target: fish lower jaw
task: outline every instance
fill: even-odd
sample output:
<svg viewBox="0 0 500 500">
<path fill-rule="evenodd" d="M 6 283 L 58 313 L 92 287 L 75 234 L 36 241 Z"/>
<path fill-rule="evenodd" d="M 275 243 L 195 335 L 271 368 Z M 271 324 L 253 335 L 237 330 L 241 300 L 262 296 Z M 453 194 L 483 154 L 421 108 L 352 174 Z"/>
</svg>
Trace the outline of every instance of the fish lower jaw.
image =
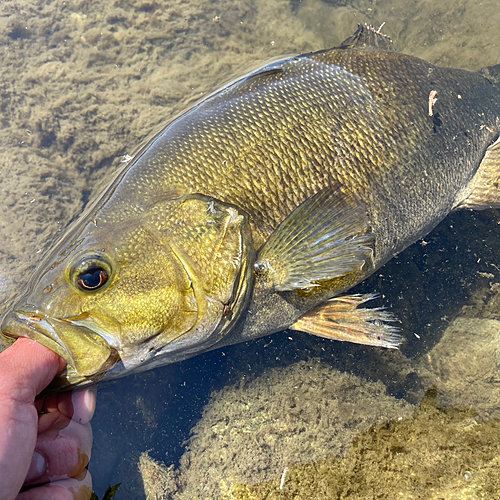
<svg viewBox="0 0 500 500">
<path fill-rule="evenodd" d="M 1 329 L 2 333 L 5 337 L 16 339 L 22 337 L 28 338 L 36 341 L 55 352 L 68 362 L 72 362 L 70 354 L 57 334 L 45 317 L 37 312 L 14 311 L 6 315 L 2 323 Z"/>
<path fill-rule="evenodd" d="M 70 386 L 79 385 L 83 379 L 101 378 L 119 359 L 118 351 L 110 346 L 106 340 L 99 333 L 84 326 L 74 324 L 70 321 L 63 319 L 45 317 L 37 312 L 27 312 L 23 310 L 18 310 L 10 313 L 6 316 L 2 324 L 2 332 L 4 336 L 12 338 L 25 337 L 36 341 L 53 351 L 65 360 L 68 366 L 66 372 L 63 376 Z"/>
</svg>

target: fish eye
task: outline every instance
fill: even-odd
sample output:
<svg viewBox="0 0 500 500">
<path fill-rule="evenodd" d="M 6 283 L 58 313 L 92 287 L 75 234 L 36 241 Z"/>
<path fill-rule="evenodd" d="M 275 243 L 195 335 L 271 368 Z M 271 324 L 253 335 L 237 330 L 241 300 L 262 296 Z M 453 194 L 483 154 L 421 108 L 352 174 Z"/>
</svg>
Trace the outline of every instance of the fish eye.
<svg viewBox="0 0 500 500">
<path fill-rule="evenodd" d="M 95 291 L 102 288 L 109 280 L 111 275 L 111 266 L 99 256 L 90 256 L 79 260 L 72 268 L 70 272 L 70 280 L 76 287 L 83 291 L 88 292 Z"/>
</svg>

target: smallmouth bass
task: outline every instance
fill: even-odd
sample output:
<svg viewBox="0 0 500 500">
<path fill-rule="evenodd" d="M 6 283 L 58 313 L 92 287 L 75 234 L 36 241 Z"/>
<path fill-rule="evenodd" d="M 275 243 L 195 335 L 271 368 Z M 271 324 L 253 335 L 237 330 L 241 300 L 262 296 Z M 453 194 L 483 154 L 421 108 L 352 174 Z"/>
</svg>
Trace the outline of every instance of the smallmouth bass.
<svg viewBox="0 0 500 500">
<path fill-rule="evenodd" d="M 364 26 L 337 48 L 285 59 L 269 64 L 207 98 L 170 123 L 132 161 L 51 252 L 31 280 L 27 293 L 3 320 L 1 333 L 7 338 L 31 337 L 61 355 L 69 364 L 58 383 L 61 388 L 82 385 L 175 362 L 209 350 L 291 328 L 334 339 L 397 348 L 399 338 L 386 311 L 358 307 L 372 296 L 342 295 L 408 246 L 425 235 L 451 211 L 461 208 L 500 207 L 500 94 L 498 66 L 476 73 L 440 67 L 395 51 L 388 38 Z"/>
</svg>

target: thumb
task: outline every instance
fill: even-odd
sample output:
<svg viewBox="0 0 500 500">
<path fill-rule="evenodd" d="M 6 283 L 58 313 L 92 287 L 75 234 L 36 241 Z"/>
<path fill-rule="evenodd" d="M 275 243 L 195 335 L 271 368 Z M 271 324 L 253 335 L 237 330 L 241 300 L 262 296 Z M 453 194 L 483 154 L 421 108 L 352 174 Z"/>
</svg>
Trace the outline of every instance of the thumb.
<svg viewBox="0 0 500 500">
<path fill-rule="evenodd" d="M 24 338 L 18 338 L 14 344 L 0 354 L 0 395 L 15 396 L 16 401 L 32 404 L 37 394 L 41 392 L 64 367 L 65 363 L 57 354 L 32 340 Z"/>
<path fill-rule="evenodd" d="M 38 415 L 33 403 L 37 394 L 46 387 L 49 383 L 64 367 L 64 361 L 57 355 L 40 344 L 24 338 L 20 338 L 11 346 L 0 354 L 0 428 L 4 431 L 0 432 L 0 483 L 2 487 L 0 494 L 0 500 L 10 500 L 15 498 L 23 483 L 30 465 L 37 438 Z"/>
</svg>

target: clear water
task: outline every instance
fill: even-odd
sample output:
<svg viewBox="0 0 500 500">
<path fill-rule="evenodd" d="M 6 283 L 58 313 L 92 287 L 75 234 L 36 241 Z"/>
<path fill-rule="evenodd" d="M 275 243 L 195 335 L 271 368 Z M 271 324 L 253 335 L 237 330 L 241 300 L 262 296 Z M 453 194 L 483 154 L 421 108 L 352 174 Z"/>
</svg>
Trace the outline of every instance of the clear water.
<svg viewBox="0 0 500 500">
<path fill-rule="evenodd" d="M 409 2 L 405 0 L 367 1 L 223 1 L 217 2 L 124 1 L 56 2 L 19 2 L 2 5 L 0 52 L 4 67 L 0 76 L 1 110 L 0 151 L 2 155 L 0 199 L 4 208 L 0 233 L 4 244 L 0 252 L 0 289 L 4 310 L 23 288 L 33 267 L 57 236 L 120 164 L 121 159 L 191 102 L 250 68 L 275 57 L 333 46 L 354 32 L 357 22 L 370 22 L 392 37 L 398 49 L 436 63 L 473 70 L 500 62 L 499 11 L 495 1 L 478 3 L 471 0 Z M 499 319 L 495 307 L 495 285 L 499 280 L 497 211 L 480 213 L 464 212 L 449 216 L 432 234 L 405 251 L 355 290 L 381 293 L 378 305 L 388 306 L 399 317 L 406 342 L 400 353 L 336 343 L 293 332 L 285 332 L 100 386 L 97 411 L 93 421 L 94 445 L 90 468 L 99 497 L 108 485 L 123 482 L 116 499 L 146 498 L 137 463 L 144 452 L 157 461 L 182 468 L 183 482 L 172 498 L 236 497 L 231 484 L 277 479 L 285 467 L 347 452 L 348 441 L 368 425 L 411 414 L 429 386 L 442 384 L 441 404 L 457 407 L 472 405 L 468 392 L 461 398 L 445 384 L 460 374 L 441 367 L 441 377 L 424 374 L 422 364 L 455 317 Z M 320 415 L 314 421 L 304 409 L 296 418 L 315 435 L 323 434 L 328 438 L 309 449 L 293 437 L 292 415 L 298 403 L 284 399 L 290 381 L 300 400 L 301 391 L 310 398 L 313 382 L 307 389 L 299 387 L 300 371 L 289 371 L 290 366 L 323 366 L 317 377 L 330 378 L 333 388 L 344 372 L 357 376 L 339 388 L 338 400 L 354 398 L 350 415 L 318 405 L 318 413 L 331 411 L 334 422 L 326 429 Z M 482 403 L 478 409 L 483 420 L 496 416 L 496 378 L 474 380 L 474 363 L 482 359 L 475 349 L 482 339 L 480 330 L 475 340 L 465 344 L 457 337 L 457 351 L 470 351 L 470 386 Z M 246 475 L 252 455 L 263 456 L 260 471 Z M 255 416 L 255 405 L 262 405 L 261 414 L 272 413 L 276 426 Z M 233 445 L 232 458 L 221 465 L 221 456 Z M 323 387 L 316 398 L 336 398 Z M 458 466 L 454 480 L 463 480 L 464 473 Z M 345 440 L 334 434 L 343 427 Z"/>
</svg>

